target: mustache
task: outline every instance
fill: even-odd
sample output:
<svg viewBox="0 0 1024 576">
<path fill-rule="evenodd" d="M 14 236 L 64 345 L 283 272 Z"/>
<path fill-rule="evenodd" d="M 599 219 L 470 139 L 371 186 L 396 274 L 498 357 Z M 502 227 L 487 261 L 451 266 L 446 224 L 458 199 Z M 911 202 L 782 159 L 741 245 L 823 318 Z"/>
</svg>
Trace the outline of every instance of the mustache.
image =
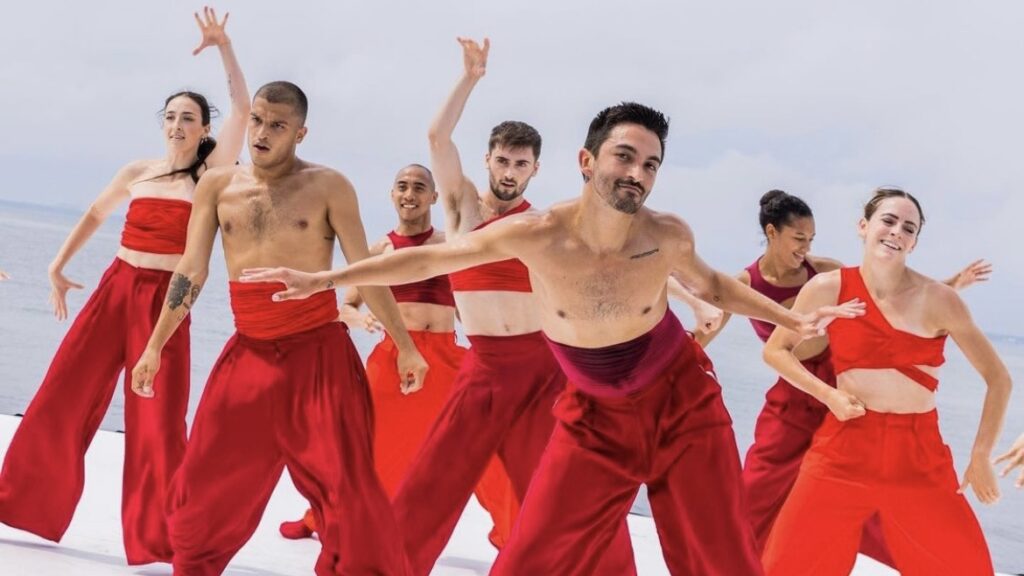
<svg viewBox="0 0 1024 576">
<path fill-rule="evenodd" d="M 626 178 L 622 179 L 616 179 L 614 183 L 615 187 L 619 188 L 627 186 L 633 187 L 639 190 L 641 194 L 645 194 L 648 192 L 641 183 L 634 180 L 630 178 Z"/>
</svg>

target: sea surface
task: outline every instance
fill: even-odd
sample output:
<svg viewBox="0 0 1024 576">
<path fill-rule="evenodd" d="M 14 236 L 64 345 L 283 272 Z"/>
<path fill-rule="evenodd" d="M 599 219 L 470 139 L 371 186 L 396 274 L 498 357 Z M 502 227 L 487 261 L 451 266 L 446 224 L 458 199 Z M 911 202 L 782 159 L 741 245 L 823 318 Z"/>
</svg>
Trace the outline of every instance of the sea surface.
<svg viewBox="0 0 1024 576">
<path fill-rule="evenodd" d="M 12 279 L 0 283 L 0 414 L 22 413 L 42 379 L 57 348 L 72 319 L 57 323 L 47 302 L 49 291 L 46 269 L 81 212 L 77 210 L 0 202 L 0 270 L 6 271 Z M 760 345 L 746 321 L 736 318 L 708 349 L 723 386 L 725 399 L 734 420 L 737 439 L 742 455 L 752 440 L 753 425 L 766 391 L 776 379 L 760 359 Z M 942 368 L 938 398 L 942 433 L 952 449 L 959 472 L 965 467 L 980 415 L 985 385 L 952 342 L 947 347 L 947 364 Z M 192 314 L 192 376 L 189 419 L 198 403 L 207 374 L 233 328 L 228 301 L 226 272 L 218 243 L 212 256 L 209 279 Z M 972 495 L 970 501 L 982 525 L 1000 572 L 1024 573 L 1024 490 L 1013 489 L 1009 480 L 1002 481 L 1003 498 L 996 506 L 981 506 Z M 66 276 L 87 286 L 68 295 L 69 313 L 77 314 L 112 259 L 119 242 L 121 217 L 115 214 L 65 268 Z M 1024 385 L 1024 336 L 989 335 L 1020 388 Z M 1013 397 L 999 451 L 1004 451 L 1015 436 L 1024 431 L 1024 394 L 1019 388 Z M 123 428 L 123 392 L 120 387 L 102 424 L 102 429 L 119 430 Z M 353 330 L 353 339 L 365 359 L 379 337 Z M 645 498 L 641 494 L 634 511 L 649 514 Z M 675 306 L 685 325 L 690 323 L 689 311 Z M 970 290 L 985 290 L 984 284 Z M 67 387 L 81 384 L 67 381 Z"/>
</svg>

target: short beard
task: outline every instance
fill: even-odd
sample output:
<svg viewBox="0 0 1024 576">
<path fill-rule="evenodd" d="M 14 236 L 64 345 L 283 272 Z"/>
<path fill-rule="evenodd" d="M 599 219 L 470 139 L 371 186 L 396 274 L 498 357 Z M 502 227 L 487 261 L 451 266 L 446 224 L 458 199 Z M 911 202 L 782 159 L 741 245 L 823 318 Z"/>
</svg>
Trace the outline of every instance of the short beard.
<svg viewBox="0 0 1024 576">
<path fill-rule="evenodd" d="M 525 190 L 525 185 L 521 188 L 515 188 L 510 192 L 506 192 L 502 190 L 499 184 L 492 180 L 489 183 L 492 194 L 499 200 L 506 202 L 514 200 L 522 195 Z"/>
<path fill-rule="evenodd" d="M 614 193 L 619 184 L 619 180 L 609 183 L 607 180 L 598 178 L 595 182 L 598 195 L 611 207 L 617 211 L 629 215 L 635 215 L 643 205 L 646 196 L 646 192 L 640 184 L 635 184 L 641 191 L 641 197 L 637 199 L 633 199 L 632 195 L 618 196 Z M 603 189 L 610 190 L 606 193 L 601 191 Z"/>
</svg>

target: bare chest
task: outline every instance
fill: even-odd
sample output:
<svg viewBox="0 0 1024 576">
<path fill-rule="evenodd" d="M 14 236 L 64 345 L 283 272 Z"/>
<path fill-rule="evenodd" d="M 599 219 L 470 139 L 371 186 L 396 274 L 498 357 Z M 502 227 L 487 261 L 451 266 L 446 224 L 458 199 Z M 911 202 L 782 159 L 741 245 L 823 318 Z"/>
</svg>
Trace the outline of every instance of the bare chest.
<svg viewBox="0 0 1024 576">
<path fill-rule="evenodd" d="M 230 186 L 221 196 L 218 206 L 218 218 L 225 241 L 238 242 L 252 242 L 275 241 L 282 238 L 321 238 L 333 242 L 334 235 L 327 220 L 326 204 L 316 197 L 295 189 L 250 184 Z"/>
</svg>

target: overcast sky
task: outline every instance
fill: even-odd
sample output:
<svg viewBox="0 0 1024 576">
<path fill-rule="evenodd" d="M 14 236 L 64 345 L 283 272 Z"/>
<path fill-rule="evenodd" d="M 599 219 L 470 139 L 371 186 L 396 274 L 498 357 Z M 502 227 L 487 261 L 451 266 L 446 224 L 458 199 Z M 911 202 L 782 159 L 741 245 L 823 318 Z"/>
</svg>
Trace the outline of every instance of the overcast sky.
<svg viewBox="0 0 1024 576">
<path fill-rule="evenodd" d="M 1023 214 L 1024 87 L 1020 63 L 1024 50 L 1024 5 L 1013 1 L 968 2 L 625 2 L 548 0 L 544 2 L 422 2 L 254 1 L 218 3 L 231 14 L 228 28 L 251 90 L 270 80 L 288 79 L 302 86 L 310 96 L 309 135 L 298 151 L 306 158 L 342 169 L 356 184 L 369 234 L 377 238 L 394 224 L 386 194 L 396 169 L 410 162 L 427 163 L 426 126 L 462 70 L 456 34 L 493 39 L 488 74 L 477 87 L 455 136 L 469 173 L 482 183 L 488 129 L 504 119 L 525 120 L 545 137 L 540 169 L 527 194 L 539 206 L 578 194 L 581 185 L 575 159 L 591 117 L 603 106 L 632 99 L 660 108 L 673 118 L 666 157 L 649 205 L 681 214 L 697 231 L 698 251 L 715 267 L 734 273 L 762 251 L 756 220 L 758 197 L 769 188 L 783 188 L 806 199 L 815 211 L 818 233 L 813 252 L 856 263 L 862 251 L 855 227 L 863 203 L 877 184 L 900 184 L 923 201 L 927 223 L 911 266 L 944 277 L 975 257 L 987 257 L 997 266 L 993 282 L 965 294 L 985 331 L 1023 335 L 1024 258 L 1016 232 Z M 84 208 L 123 163 L 142 157 L 161 157 L 164 151 L 157 113 L 166 94 L 185 87 L 206 93 L 215 105 L 228 108 L 227 92 L 216 50 L 190 56 L 200 36 L 190 14 L 201 3 L 92 1 L 87 3 L 22 2 L 6 5 L 4 33 L 0 35 L 1 199 Z"/>
</svg>

